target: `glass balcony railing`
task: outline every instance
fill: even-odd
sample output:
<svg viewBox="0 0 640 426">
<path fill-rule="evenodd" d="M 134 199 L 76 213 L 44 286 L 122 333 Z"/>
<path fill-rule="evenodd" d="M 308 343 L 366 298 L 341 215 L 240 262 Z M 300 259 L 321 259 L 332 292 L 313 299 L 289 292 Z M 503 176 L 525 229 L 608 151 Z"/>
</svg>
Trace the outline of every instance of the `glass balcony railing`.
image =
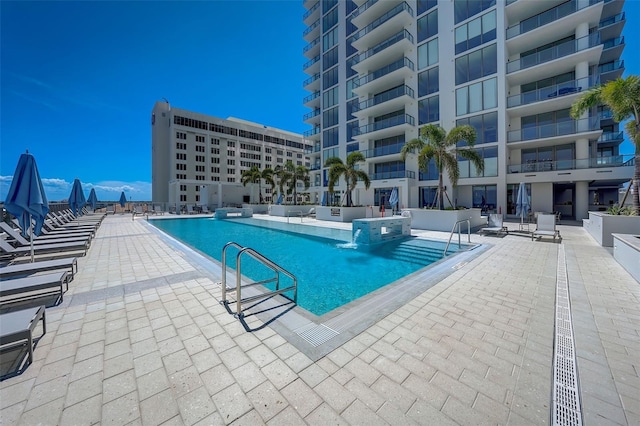
<svg viewBox="0 0 640 426">
<path fill-rule="evenodd" d="M 598 116 L 600 119 L 601 120 L 608 120 L 613 118 L 613 114 L 611 110 L 603 110 L 598 112 Z"/>
<path fill-rule="evenodd" d="M 320 78 L 320 73 L 317 73 L 303 81 L 303 87 L 308 85 L 317 80 Z"/>
<path fill-rule="evenodd" d="M 321 131 L 322 130 L 318 127 L 311 129 L 304 132 L 303 135 L 304 137 L 308 137 L 316 135 L 320 133 Z"/>
<path fill-rule="evenodd" d="M 320 91 L 317 91 L 303 98 L 303 103 L 306 103 L 311 101 L 319 97 L 320 95 Z"/>
<path fill-rule="evenodd" d="M 404 57 L 390 64 L 371 73 L 365 75 L 357 80 L 357 87 L 368 83 L 372 81 L 404 67 L 406 67 L 413 71 L 415 70 L 414 63 L 410 60 L 408 58 Z"/>
<path fill-rule="evenodd" d="M 600 20 L 599 27 L 600 28 L 601 28 L 612 25 L 625 20 L 625 12 L 623 12 L 618 14 L 601 21 Z"/>
<path fill-rule="evenodd" d="M 401 142 L 399 143 L 393 144 L 366 150 L 359 151 L 367 158 L 370 158 L 388 155 L 398 154 L 401 152 L 402 148 L 405 144 L 405 142 Z"/>
<path fill-rule="evenodd" d="M 624 69 L 624 61 L 618 60 L 616 61 L 615 61 L 600 65 L 598 67 L 599 74 L 603 74 L 606 73 L 620 70 Z"/>
<path fill-rule="evenodd" d="M 313 14 L 320 6 L 322 2 L 318 1 L 320 2 L 317 3 L 310 9 L 306 12 L 304 13 L 303 17 L 303 21 Z"/>
<path fill-rule="evenodd" d="M 575 40 L 571 40 L 535 53 L 507 63 L 507 73 L 509 73 L 521 70 L 554 60 L 597 46 L 600 42 L 599 33 L 594 33 Z"/>
<path fill-rule="evenodd" d="M 515 25 L 506 29 L 506 38 L 509 39 L 533 30 L 552 22 L 556 21 L 580 10 L 593 5 L 601 1 L 602 0 L 590 0 L 587 2 L 575 0 L 563 3 L 558 6 L 526 19 Z"/>
<path fill-rule="evenodd" d="M 534 126 L 518 130 L 509 131 L 507 137 L 507 142 L 518 142 L 555 137 L 599 130 L 599 121 L 598 117 L 592 117 L 588 118 L 575 120 L 568 120 L 544 125 Z"/>
<path fill-rule="evenodd" d="M 618 141 L 622 141 L 624 138 L 624 133 L 622 132 L 603 132 L 603 134 L 598 138 L 597 143 L 605 143 Z"/>
<path fill-rule="evenodd" d="M 396 116 L 363 126 L 354 129 L 354 135 L 359 135 L 368 133 L 404 124 L 415 126 L 415 118 L 407 114 L 404 114 Z"/>
<path fill-rule="evenodd" d="M 320 61 L 320 55 L 317 55 L 317 56 L 310 60 L 306 62 L 303 66 L 303 70 L 305 70 L 316 63 Z"/>
<path fill-rule="evenodd" d="M 368 25 L 357 32 L 351 37 L 351 42 L 355 41 L 382 25 L 386 22 L 404 11 L 409 13 L 412 18 L 414 15 L 413 9 L 405 2 L 404 2 L 397 5 L 393 8 L 381 16 L 376 19 Z"/>
<path fill-rule="evenodd" d="M 599 83 L 599 76 L 592 76 L 584 78 L 561 83 L 554 85 L 516 95 L 508 96 L 507 103 L 508 108 L 531 104 L 537 102 L 552 99 L 559 97 L 578 93 L 588 89 Z"/>
<path fill-rule="evenodd" d="M 508 166 L 508 173 L 522 173 L 539 172 L 563 170 L 567 170 L 586 169 L 602 167 L 629 167 L 635 165 L 635 159 L 632 153 L 627 155 L 620 155 L 605 157 L 597 157 L 585 159 L 578 159 L 551 161 L 552 160 L 538 161 L 531 161 L 524 164 Z"/>
<path fill-rule="evenodd" d="M 360 14 L 379 1 L 380 0 L 369 0 L 361 6 L 356 9 L 352 14 L 351 17 L 354 18 Z"/>
<path fill-rule="evenodd" d="M 381 180 L 385 179 L 404 178 L 410 178 L 415 179 L 415 172 L 408 170 L 397 170 L 399 171 L 382 172 L 378 173 L 374 173 L 369 176 L 371 180 Z"/>
<path fill-rule="evenodd" d="M 353 64 L 358 63 L 370 57 L 391 46 L 405 39 L 409 40 L 413 44 L 414 40 L 413 36 L 406 30 L 403 30 L 398 33 L 374 47 L 354 57 L 355 60 Z"/>
<path fill-rule="evenodd" d="M 608 49 L 616 47 L 622 45 L 624 45 L 624 36 L 620 36 L 622 37 L 615 37 L 617 38 L 607 40 L 602 43 L 603 45 L 603 49 Z"/>
<path fill-rule="evenodd" d="M 314 164 L 308 167 L 310 171 L 320 170 L 322 167 L 320 163 L 316 163 L 318 164 Z"/>
<path fill-rule="evenodd" d="M 376 105 L 378 105 L 393 99 L 406 95 L 414 99 L 415 97 L 414 90 L 409 87 L 404 85 L 377 95 L 372 98 L 359 103 L 354 110 L 357 111 L 366 109 Z"/>
<path fill-rule="evenodd" d="M 320 37 L 318 37 L 306 45 L 303 49 L 303 53 L 305 53 L 318 44 L 319 44 L 320 40 Z"/>
<path fill-rule="evenodd" d="M 308 119 L 312 118 L 321 114 L 320 108 L 309 112 L 303 115 L 303 121 L 305 121 Z"/>
<path fill-rule="evenodd" d="M 317 20 L 307 28 L 305 29 L 303 33 L 303 37 L 310 33 L 317 28 L 320 24 L 320 19 Z"/>
<path fill-rule="evenodd" d="M 318 152 L 322 151 L 321 150 L 321 145 L 318 143 L 313 146 L 305 148 L 304 153 L 306 154 L 310 154 Z"/>
</svg>

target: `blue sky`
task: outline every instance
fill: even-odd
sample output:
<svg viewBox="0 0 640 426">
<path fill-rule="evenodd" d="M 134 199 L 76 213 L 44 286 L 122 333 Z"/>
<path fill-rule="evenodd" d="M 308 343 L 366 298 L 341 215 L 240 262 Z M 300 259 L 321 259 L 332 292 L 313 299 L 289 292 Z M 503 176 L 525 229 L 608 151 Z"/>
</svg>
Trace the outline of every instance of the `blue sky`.
<svg viewBox="0 0 640 426">
<path fill-rule="evenodd" d="M 174 106 L 224 118 L 233 116 L 300 133 L 309 128 L 301 119 L 308 110 L 302 104 L 304 75 L 302 0 L 280 1 L 273 0 L 186 2 L 155 1 L 75 2 L 50 1 L 40 2 L 1 0 L 0 10 L 0 198 L 4 199 L 20 154 L 28 150 L 34 155 L 50 201 L 67 199 L 75 177 L 80 179 L 87 194 L 95 186 L 99 201 L 117 200 L 123 189 L 131 200 L 151 200 L 151 168 L 150 117 L 153 104 L 164 97 Z M 625 28 L 625 74 L 640 74 L 640 0 L 627 0 L 625 6 L 627 21 Z M 625 143 L 624 152 L 632 153 L 631 143 Z"/>
</svg>

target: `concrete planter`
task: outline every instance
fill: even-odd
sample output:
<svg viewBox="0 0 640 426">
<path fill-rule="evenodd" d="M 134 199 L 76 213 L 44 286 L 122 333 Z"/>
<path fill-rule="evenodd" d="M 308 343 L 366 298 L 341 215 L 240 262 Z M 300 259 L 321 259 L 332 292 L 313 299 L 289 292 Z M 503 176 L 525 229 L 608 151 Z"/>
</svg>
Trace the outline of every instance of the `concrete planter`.
<svg viewBox="0 0 640 426">
<path fill-rule="evenodd" d="M 316 207 L 312 205 L 270 205 L 269 207 L 268 214 L 271 216 L 290 217 L 294 217 L 302 215 L 307 215 L 310 209 Z"/>
<path fill-rule="evenodd" d="M 614 257 L 619 264 L 622 265 L 640 284 L 640 235 L 617 234 L 613 234 L 614 243 L 613 247 Z"/>
<path fill-rule="evenodd" d="M 634 216 L 612 215 L 602 212 L 595 212 L 589 211 L 589 219 L 583 219 L 583 227 L 601 246 L 608 247 L 613 247 L 614 240 L 612 235 L 613 233 L 626 234 L 637 234 L 640 229 L 640 216 Z"/>
<path fill-rule="evenodd" d="M 319 220 L 342 222 L 351 222 L 355 219 L 365 218 L 367 214 L 366 207 L 330 207 L 318 206 L 316 209 L 316 218 Z"/>
<path fill-rule="evenodd" d="M 250 208 L 252 209 L 254 214 L 268 214 L 269 204 L 242 204 L 242 208 Z"/>
<path fill-rule="evenodd" d="M 423 209 L 403 209 L 403 211 L 410 211 L 412 220 L 410 226 L 414 229 L 432 230 L 439 231 L 450 232 L 457 221 L 469 219 L 472 230 L 486 224 L 486 218 L 481 217 L 481 209 L 472 208 L 463 210 L 445 210 Z M 463 232 L 466 231 L 466 222 L 460 228 Z"/>
</svg>

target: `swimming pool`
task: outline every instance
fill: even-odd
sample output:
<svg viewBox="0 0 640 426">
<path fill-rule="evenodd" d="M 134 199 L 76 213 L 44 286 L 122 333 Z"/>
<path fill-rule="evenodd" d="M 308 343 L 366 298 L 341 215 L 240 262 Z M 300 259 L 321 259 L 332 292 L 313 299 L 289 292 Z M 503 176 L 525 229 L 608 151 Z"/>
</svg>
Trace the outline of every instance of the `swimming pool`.
<svg viewBox="0 0 640 426">
<path fill-rule="evenodd" d="M 154 226 L 211 257 L 220 261 L 222 248 L 228 242 L 233 241 L 243 246 L 252 248 L 294 274 L 298 280 L 298 305 L 316 315 L 322 315 L 434 263 L 441 259 L 445 243 L 413 237 L 370 246 L 365 249 L 351 244 L 351 231 L 276 222 L 251 218 L 218 220 L 209 218 L 192 219 L 167 219 L 150 221 Z M 242 273 L 253 280 L 261 280 L 268 277 L 266 269 L 250 258 L 243 258 Z M 228 252 L 228 264 L 232 264 L 231 260 L 236 253 L 235 249 Z M 458 248 L 451 245 L 448 252 L 454 252 Z M 283 282 L 284 287 L 290 283 Z"/>
</svg>

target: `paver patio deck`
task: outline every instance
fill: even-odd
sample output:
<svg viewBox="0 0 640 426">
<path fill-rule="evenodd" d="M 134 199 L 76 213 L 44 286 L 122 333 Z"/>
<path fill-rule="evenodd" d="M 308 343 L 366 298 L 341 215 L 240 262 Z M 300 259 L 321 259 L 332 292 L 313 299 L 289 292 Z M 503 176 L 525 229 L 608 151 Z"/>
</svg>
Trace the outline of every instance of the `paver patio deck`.
<svg viewBox="0 0 640 426">
<path fill-rule="evenodd" d="M 34 351 L 35 361 L 22 375 L 0 382 L 0 424 L 287 424 L 438 424 L 545 424 L 550 422 L 556 272 L 559 244 L 511 235 L 501 238 L 472 235 L 472 242 L 491 244 L 490 248 L 434 286 L 314 363 L 269 326 L 250 333 L 219 304 L 219 281 L 192 251 L 180 249 L 152 230 L 143 218 L 116 215 L 105 218 L 86 257 L 79 259 L 79 270 L 62 305 L 47 309 L 47 333 Z M 613 258 L 610 250 L 598 246 L 580 226 L 560 226 L 568 271 L 584 424 L 640 425 L 640 285 Z M 446 233 L 414 232 L 429 237 L 446 239 Z M 255 329 L 261 321 L 253 317 L 247 319 Z"/>
</svg>

